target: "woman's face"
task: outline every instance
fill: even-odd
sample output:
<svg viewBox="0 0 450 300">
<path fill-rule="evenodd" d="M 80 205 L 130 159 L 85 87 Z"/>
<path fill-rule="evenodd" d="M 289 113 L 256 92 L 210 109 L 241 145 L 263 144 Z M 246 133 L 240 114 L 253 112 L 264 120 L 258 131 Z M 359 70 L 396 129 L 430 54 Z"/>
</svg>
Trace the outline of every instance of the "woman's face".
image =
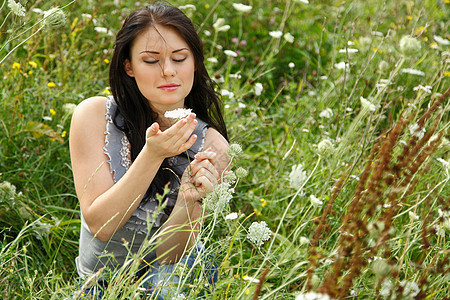
<svg viewBox="0 0 450 300">
<path fill-rule="evenodd" d="M 148 29 L 136 37 L 131 47 L 130 54 L 131 60 L 126 60 L 125 65 L 126 73 L 130 76 L 135 78 L 138 87 L 140 91 L 149 102 L 152 109 L 161 115 L 166 111 L 184 107 L 184 100 L 191 90 L 193 85 L 195 68 L 195 62 L 194 57 L 189 47 L 185 41 L 176 30 L 170 27 L 162 26 L 155 26 Z"/>
</svg>

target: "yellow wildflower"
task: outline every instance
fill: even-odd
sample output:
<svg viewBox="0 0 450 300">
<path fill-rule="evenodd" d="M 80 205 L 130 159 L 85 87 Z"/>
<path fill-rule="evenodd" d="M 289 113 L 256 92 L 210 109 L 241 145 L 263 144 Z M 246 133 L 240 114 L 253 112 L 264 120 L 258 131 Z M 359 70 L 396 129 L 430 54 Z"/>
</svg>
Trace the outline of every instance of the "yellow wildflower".
<svg viewBox="0 0 450 300">
<path fill-rule="evenodd" d="M 19 64 L 21 63 L 14 62 L 12 68 L 15 69 L 20 70 L 21 65 Z"/>
<path fill-rule="evenodd" d="M 37 68 L 37 63 L 33 61 L 29 61 L 29 65 L 34 68 Z"/>
<path fill-rule="evenodd" d="M 210 5 L 209 4 L 205 4 L 205 8 L 208 9 L 210 8 Z"/>
<path fill-rule="evenodd" d="M 450 71 L 446 71 L 444 74 L 444 76 L 449 77 L 450 77 Z"/>
<path fill-rule="evenodd" d="M 56 113 L 57 112 L 53 109 L 50 109 L 50 114 L 54 116 Z"/>
<path fill-rule="evenodd" d="M 409 20 L 412 20 L 412 16 L 407 16 L 408 21 Z"/>
<path fill-rule="evenodd" d="M 267 204 L 266 200 L 263 198 L 260 199 L 261 203 L 261 206 L 264 208 Z"/>
<path fill-rule="evenodd" d="M 56 87 L 56 84 L 54 82 L 50 82 L 46 85 L 49 87 Z"/>
<path fill-rule="evenodd" d="M 109 64 L 110 63 L 109 59 L 104 59 L 104 63 Z"/>
<path fill-rule="evenodd" d="M 420 26 L 422 27 L 417 28 L 415 32 L 416 36 L 422 33 L 423 32 L 427 32 L 427 30 L 424 26 Z"/>
<path fill-rule="evenodd" d="M 246 294 L 248 295 L 250 292 L 251 291 L 247 288 L 245 291 Z"/>
<path fill-rule="evenodd" d="M 31 75 L 34 73 L 34 72 L 30 70 L 29 72 L 28 70 L 28 74 Z"/>
<path fill-rule="evenodd" d="M 66 137 L 67 133 L 68 132 L 64 130 L 61 135 L 61 137 L 64 137 L 62 138 Z"/>
<path fill-rule="evenodd" d="M 107 95 L 111 95 L 111 93 L 109 89 L 110 88 L 105 88 L 102 93 Z"/>
<path fill-rule="evenodd" d="M 261 213 L 258 209 L 254 208 L 254 212 L 256 216 L 261 216 Z"/>
</svg>

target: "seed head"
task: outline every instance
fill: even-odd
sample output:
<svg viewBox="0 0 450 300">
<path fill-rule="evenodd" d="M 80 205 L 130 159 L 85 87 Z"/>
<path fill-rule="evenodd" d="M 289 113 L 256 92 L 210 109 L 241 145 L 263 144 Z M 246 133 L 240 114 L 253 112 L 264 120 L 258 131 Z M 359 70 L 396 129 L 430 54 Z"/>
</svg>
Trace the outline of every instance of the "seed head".
<svg viewBox="0 0 450 300">
<path fill-rule="evenodd" d="M 322 140 L 318 145 L 318 154 L 323 157 L 327 157 L 334 153 L 334 148 L 333 144 L 330 140 L 326 139 L 324 140 Z"/>
<path fill-rule="evenodd" d="M 402 55 L 406 57 L 411 56 L 417 53 L 421 49 L 421 45 L 419 41 L 416 39 L 409 36 L 403 36 L 400 41 L 399 44 Z"/>
<path fill-rule="evenodd" d="M 66 15 L 63 10 L 58 7 L 56 7 L 49 10 L 44 13 L 44 21 L 45 25 L 49 28 L 58 28 L 63 27 L 66 23 L 67 22 Z"/>
</svg>

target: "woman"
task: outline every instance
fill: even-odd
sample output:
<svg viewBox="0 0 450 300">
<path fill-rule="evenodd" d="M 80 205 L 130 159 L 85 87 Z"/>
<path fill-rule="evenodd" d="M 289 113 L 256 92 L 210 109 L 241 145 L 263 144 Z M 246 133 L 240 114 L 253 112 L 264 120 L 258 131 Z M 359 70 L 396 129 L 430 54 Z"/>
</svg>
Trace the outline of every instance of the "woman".
<svg viewBox="0 0 450 300">
<path fill-rule="evenodd" d="M 157 3 L 132 12 L 124 22 L 117 35 L 110 70 L 111 98 L 95 97 L 85 100 L 77 106 L 72 119 L 70 139 L 71 159 L 76 192 L 80 202 L 81 214 L 81 226 L 79 255 L 76 260 L 79 275 L 83 277 L 93 274 L 105 266 L 113 270 L 122 265 L 129 252 L 136 253 L 144 242 L 157 233 L 156 248 L 145 255 L 143 270 L 138 274 L 147 276 L 148 286 L 158 285 L 162 269 L 170 273 L 170 266 L 182 259 L 186 260 L 189 248 L 201 249 L 196 240 L 202 197 L 213 189 L 229 162 L 227 136 L 218 98 L 204 64 L 202 44 L 191 21 L 177 8 Z M 193 113 L 176 122 L 164 116 L 165 112 L 181 108 L 192 109 Z M 162 201 L 158 195 L 166 195 Z M 169 193 L 163 188 L 168 185 Z"/>
</svg>

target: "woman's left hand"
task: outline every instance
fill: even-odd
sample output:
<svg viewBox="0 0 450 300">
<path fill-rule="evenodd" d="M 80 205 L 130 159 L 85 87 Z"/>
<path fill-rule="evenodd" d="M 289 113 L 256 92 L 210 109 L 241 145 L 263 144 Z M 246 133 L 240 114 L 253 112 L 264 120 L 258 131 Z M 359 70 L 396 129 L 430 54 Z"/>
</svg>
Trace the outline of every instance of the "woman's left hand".
<svg viewBox="0 0 450 300">
<path fill-rule="evenodd" d="M 183 174 L 181 181 L 181 185 L 179 193 L 179 202 L 180 200 L 187 205 L 191 206 L 197 201 L 201 200 L 205 195 L 213 190 L 219 179 L 219 174 L 215 165 L 216 153 L 209 148 L 207 150 L 196 154 L 195 158 L 186 169 Z"/>
</svg>

